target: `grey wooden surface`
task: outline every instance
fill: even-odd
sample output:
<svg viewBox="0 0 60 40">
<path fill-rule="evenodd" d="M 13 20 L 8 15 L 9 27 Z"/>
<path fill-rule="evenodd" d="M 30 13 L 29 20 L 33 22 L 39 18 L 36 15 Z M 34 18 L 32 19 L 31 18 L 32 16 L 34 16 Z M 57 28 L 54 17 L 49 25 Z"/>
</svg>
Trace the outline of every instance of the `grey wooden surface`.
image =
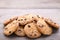
<svg viewBox="0 0 60 40">
<path fill-rule="evenodd" d="M 60 27 L 59 30 L 56 31 L 55 29 L 54 32 L 51 36 L 43 36 L 39 38 L 35 39 L 30 39 L 26 37 L 18 37 L 13 35 L 9 37 L 4 36 L 3 31 L 4 24 L 3 26 L 4 19 L 5 20 L 13 16 L 17 16 L 27 14 L 31 14 L 29 13 L 37 15 L 42 15 L 42 16 L 50 18 L 54 21 L 60 25 L 60 9 L 0 9 L 0 40 L 60 40 Z"/>
<path fill-rule="evenodd" d="M 9 9 L 13 8 L 14 9 L 25 8 L 29 9 L 27 8 L 50 8 L 48 9 L 53 8 L 58 8 L 56 9 L 60 8 L 60 0 L 0 0 L 0 8 L 2 8 L 7 9 L 5 8 Z"/>
</svg>

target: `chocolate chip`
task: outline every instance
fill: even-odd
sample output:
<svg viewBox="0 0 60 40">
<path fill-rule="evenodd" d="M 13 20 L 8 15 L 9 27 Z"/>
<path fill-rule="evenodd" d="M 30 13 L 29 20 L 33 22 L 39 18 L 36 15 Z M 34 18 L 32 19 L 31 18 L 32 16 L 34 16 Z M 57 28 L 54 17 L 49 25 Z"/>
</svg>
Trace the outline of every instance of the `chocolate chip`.
<svg viewBox="0 0 60 40">
<path fill-rule="evenodd" d="M 11 33 L 11 31 L 8 32 Z"/>
<path fill-rule="evenodd" d="M 33 16 L 32 18 L 34 18 Z"/>
<path fill-rule="evenodd" d="M 39 18 L 40 18 L 38 14 L 37 16 Z"/>
<path fill-rule="evenodd" d="M 33 22 L 37 23 L 37 21 L 35 19 Z"/>
<path fill-rule="evenodd" d="M 17 19 L 18 18 L 14 19 L 17 20 Z"/>
<path fill-rule="evenodd" d="M 30 25 L 27 26 L 30 27 Z"/>
<path fill-rule="evenodd" d="M 18 18 L 17 16 L 16 21 Z"/>
<path fill-rule="evenodd" d="M 30 36 L 32 36 L 31 33 Z"/>
<path fill-rule="evenodd" d="M 20 26 L 21 26 L 20 22 L 19 25 Z"/>
<path fill-rule="evenodd" d="M 28 19 L 23 19 L 26 20 Z"/>
<path fill-rule="evenodd" d="M 17 17 L 16 20 L 18 19 Z"/>
<path fill-rule="evenodd" d="M 11 19 L 10 18 L 10 20 L 11 20 Z"/>
<path fill-rule="evenodd" d="M 20 31 L 22 30 L 17 30 Z"/>
<path fill-rule="evenodd" d="M 44 27 L 44 25 L 40 26 L 43 27 Z"/>
<path fill-rule="evenodd" d="M 55 22 L 54 24 L 56 24 Z"/>
<path fill-rule="evenodd" d="M 33 35 L 36 36 L 36 34 Z"/>
<path fill-rule="evenodd" d="M 19 19 L 18 21 L 20 21 Z"/>
</svg>

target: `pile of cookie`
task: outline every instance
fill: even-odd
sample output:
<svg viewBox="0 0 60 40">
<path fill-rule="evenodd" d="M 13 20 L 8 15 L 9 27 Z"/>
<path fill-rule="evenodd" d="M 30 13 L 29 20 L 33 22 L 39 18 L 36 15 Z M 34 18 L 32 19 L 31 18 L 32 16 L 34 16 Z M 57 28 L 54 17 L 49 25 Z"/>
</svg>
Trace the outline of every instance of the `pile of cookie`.
<svg viewBox="0 0 60 40">
<path fill-rule="evenodd" d="M 52 29 L 54 28 L 58 29 L 59 27 L 59 25 L 51 20 L 52 19 L 41 17 L 43 16 L 29 14 L 26 14 L 22 16 L 17 16 L 6 20 L 4 21 L 4 25 L 5 25 L 3 33 L 7 36 L 9 36 L 13 34 L 13 33 L 17 35 L 18 36 L 26 36 L 30 38 L 37 38 L 41 36 L 41 34 L 46 35 L 51 35 L 52 33 Z"/>
</svg>

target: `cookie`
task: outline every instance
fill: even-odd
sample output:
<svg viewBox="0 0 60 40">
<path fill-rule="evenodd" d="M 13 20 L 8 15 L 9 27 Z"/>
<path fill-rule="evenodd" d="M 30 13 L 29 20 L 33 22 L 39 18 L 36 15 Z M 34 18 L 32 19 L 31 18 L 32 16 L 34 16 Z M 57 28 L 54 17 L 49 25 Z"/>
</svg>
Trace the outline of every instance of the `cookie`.
<svg viewBox="0 0 60 40">
<path fill-rule="evenodd" d="M 35 20 L 35 16 L 34 16 L 30 14 L 26 15 L 18 17 L 18 19 L 17 19 L 20 23 L 22 25 L 26 25 L 26 24 L 31 22 Z"/>
<path fill-rule="evenodd" d="M 45 17 L 45 22 L 51 26 L 55 28 L 59 28 L 59 25 L 51 20 L 52 19 L 46 18 Z"/>
<path fill-rule="evenodd" d="M 39 18 L 39 20 L 37 22 L 37 27 L 39 31 L 40 32 L 45 35 L 51 35 L 52 33 L 52 28 L 47 25 L 49 24 L 46 24 L 46 23 L 43 19 Z"/>
<path fill-rule="evenodd" d="M 4 27 L 4 34 L 8 36 L 10 35 L 14 32 L 15 32 L 18 26 L 18 24 L 16 20 L 12 22 L 5 26 L 7 27 Z"/>
<path fill-rule="evenodd" d="M 19 16 L 17 20 L 20 24 L 20 25 L 24 25 L 27 24 L 26 19 L 24 16 Z"/>
<path fill-rule="evenodd" d="M 25 33 L 27 36 L 27 37 L 32 38 L 37 38 L 41 36 L 41 34 L 37 29 L 35 23 L 30 23 L 26 25 L 25 25 L 24 29 Z"/>
<path fill-rule="evenodd" d="M 26 19 L 27 23 L 36 22 L 37 22 L 37 16 L 36 15 L 28 14 L 29 15 L 25 15 L 25 16 L 27 20 Z"/>
<path fill-rule="evenodd" d="M 15 32 L 16 35 L 19 36 L 25 36 L 25 34 L 23 26 L 19 26 Z"/>
<path fill-rule="evenodd" d="M 4 25 L 6 25 L 14 20 L 17 20 L 18 17 L 16 16 L 17 17 L 13 17 L 4 21 Z"/>
</svg>

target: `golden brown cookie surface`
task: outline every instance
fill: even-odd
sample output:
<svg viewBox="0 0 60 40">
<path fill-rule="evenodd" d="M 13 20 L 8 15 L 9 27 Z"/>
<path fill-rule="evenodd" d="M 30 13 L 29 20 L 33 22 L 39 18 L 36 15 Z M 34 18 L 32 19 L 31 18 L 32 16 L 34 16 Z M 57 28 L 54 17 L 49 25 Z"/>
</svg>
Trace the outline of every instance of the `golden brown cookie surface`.
<svg viewBox="0 0 60 40">
<path fill-rule="evenodd" d="M 38 31 L 35 24 L 34 23 L 31 23 L 27 24 L 24 28 L 24 30 L 26 34 L 29 38 L 37 38 L 41 36 L 40 32 Z"/>
<path fill-rule="evenodd" d="M 45 17 L 45 22 L 46 22 L 51 26 L 55 28 L 59 28 L 59 25 L 51 20 L 52 19 L 46 18 Z"/>
<path fill-rule="evenodd" d="M 23 26 L 19 26 L 15 32 L 16 35 L 19 36 L 25 36 L 25 34 Z"/>
<path fill-rule="evenodd" d="M 39 19 L 37 23 L 37 27 L 40 32 L 45 35 L 50 35 L 52 32 L 52 28 L 47 25 L 43 19 Z"/>
<path fill-rule="evenodd" d="M 4 21 L 4 25 L 6 25 L 11 22 L 17 19 L 19 17 L 16 16 L 14 17 L 13 17 Z"/>
<path fill-rule="evenodd" d="M 8 36 L 12 34 L 14 32 L 15 32 L 18 26 L 18 24 L 16 20 L 12 22 L 7 25 L 6 26 L 4 29 L 4 34 Z"/>
<path fill-rule="evenodd" d="M 19 25 L 23 25 L 27 24 L 26 19 L 24 16 L 20 16 L 21 17 L 18 17 L 17 21 L 21 24 Z"/>
</svg>

